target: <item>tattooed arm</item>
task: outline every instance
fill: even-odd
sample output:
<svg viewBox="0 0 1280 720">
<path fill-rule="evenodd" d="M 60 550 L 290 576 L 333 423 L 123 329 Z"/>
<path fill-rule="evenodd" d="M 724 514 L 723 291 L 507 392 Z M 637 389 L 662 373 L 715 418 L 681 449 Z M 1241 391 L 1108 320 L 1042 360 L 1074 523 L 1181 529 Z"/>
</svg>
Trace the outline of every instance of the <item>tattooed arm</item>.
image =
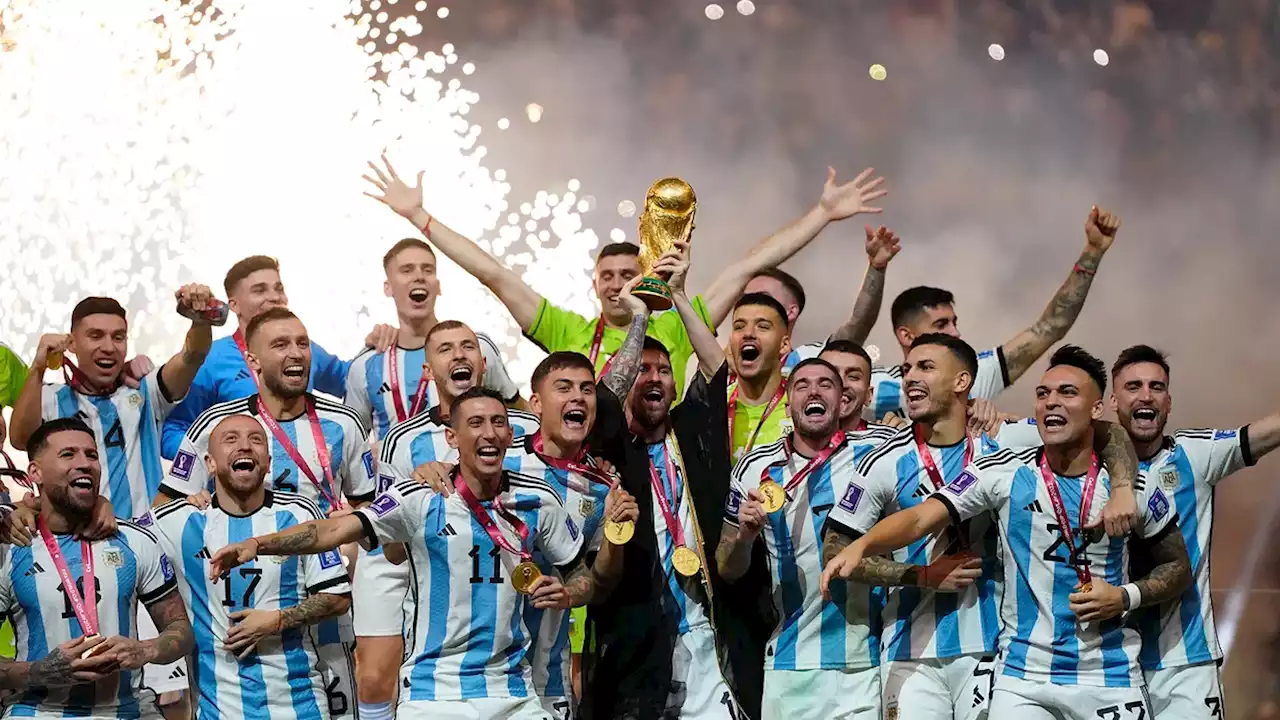
<svg viewBox="0 0 1280 720">
<path fill-rule="evenodd" d="M 298 604 L 280 611 L 280 623 L 281 631 L 315 624 L 321 621 L 337 617 L 345 613 L 351 606 L 351 596 L 347 594 L 334 594 L 320 592 L 311 595 Z"/>
<path fill-rule="evenodd" d="M 888 587 L 903 586 L 914 586 L 946 592 L 956 592 L 971 584 L 981 576 L 981 560 L 970 554 L 943 555 L 928 566 L 915 565 L 897 562 L 889 558 L 881 556 L 864 557 L 848 578 L 862 584 Z M 824 541 L 824 566 L 838 554 L 855 539 L 833 529 L 827 529 Z"/>
<path fill-rule="evenodd" d="M 878 317 L 882 303 L 887 266 L 900 249 L 899 240 L 893 232 L 882 226 L 874 232 L 866 226 L 866 246 L 869 262 L 867 270 L 850 317 L 847 322 L 832 334 L 830 340 L 846 340 L 861 344 L 866 340 Z"/>
<path fill-rule="evenodd" d="M 364 534 L 364 526 L 358 514 L 351 514 L 340 517 L 309 521 L 280 532 L 254 538 L 224 547 L 216 552 L 209 562 L 210 578 L 216 578 L 224 572 L 250 561 L 260 555 L 307 555 L 335 549 L 344 544 L 360 540 Z"/>
<path fill-rule="evenodd" d="M 159 632 L 157 638 L 149 642 L 154 643 L 154 654 L 146 661 L 161 665 L 174 662 L 184 657 L 191 651 L 194 642 L 193 631 L 180 593 L 175 590 L 147 606 L 147 610 Z"/>
<path fill-rule="evenodd" d="M 81 660 L 81 656 L 89 649 L 103 642 L 101 638 L 90 640 L 82 637 L 64 643 L 54 648 L 43 658 L 37 661 L 25 662 L 0 659 L 0 688 L 22 692 L 35 688 L 64 688 L 77 684 L 95 682 L 107 676 L 89 668 L 102 668 L 104 661 Z"/>
<path fill-rule="evenodd" d="M 1013 384 L 1055 343 L 1064 338 L 1081 312 L 1098 267 L 1105 252 L 1110 248 L 1120 224 L 1119 217 L 1094 207 L 1085 225 L 1087 244 L 1068 278 L 1059 289 L 1037 322 L 1004 344 L 1003 351 L 1009 384 Z"/>
<path fill-rule="evenodd" d="M 1140 525 L 1133 484 L 1137 477 L 1138 469 L 1138 460 L 1135 447 L 1127 432 L 1119 424 L 1095 420 L 1095 450 L 1098 454 L 1101 464 L 1107 471 L 1110 478 L 1111 494 L 1103 510 L 1102 519 L 1107 534 L 1112 537 L 1124 537 Z"/>
<path fill-rule="evenodd" d="M 581 562 L 567 575 L 564 585 L 569 601 L 569 607 L 577 607 L 601 602 L 607 598 L 621 578 L 621 563 L 622 549 L 606 542 L 602 544 L 600 552 L 593 563 Z M 617 558 L 606 558 L 602 563 L 602 556 L 608 554 Z"/>
<path fill-rule="evenodd" d="M 619 303 L 632 311 L 632 318 L 627 335 L 618 351 L 611 358 L 609 370 L 600 381 L 621 400 L 625 400 L 638 374 L 650 312 L 644 302 L 630 293 L 643 277 L 638 275 L 626 284 L 618 296 Z"/>
<path fill-rule="evenodd" d="M 1192 583 L 1191 567 L 1187 550 L 1181 532 L 1172 521 L 1166 529 L 1150 541 L 1142 541 L 1147 547 L 1154 565 L 1151 571 L 1143 578 L 1135 582 L 1141 594 L 1141 607 L 1159 604 L 1179 597 Z"/>
</svg>

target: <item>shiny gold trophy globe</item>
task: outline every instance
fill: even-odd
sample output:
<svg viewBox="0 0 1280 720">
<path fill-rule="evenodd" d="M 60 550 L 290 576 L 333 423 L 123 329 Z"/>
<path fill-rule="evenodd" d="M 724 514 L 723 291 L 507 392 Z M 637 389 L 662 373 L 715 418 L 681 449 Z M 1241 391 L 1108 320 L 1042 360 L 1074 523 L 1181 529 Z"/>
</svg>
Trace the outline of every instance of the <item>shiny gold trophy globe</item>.
<svg viewBox="0 0 1280 720">
<path fill-rule="evenodd" d="M 688 241 L 693 230 L 697 204 L 696 195 L 688 183 L 678 178 L 664 178 L 654 183 L 647 192 L 644 209 L 639 220 L 638 234 L 640 247 L 639 259 L 644 276 L 633 291 L 654 312 L 672 308 L 671 292 L 667 282 L 668 278 L 651 271 L 662 255 L 673 248 L 677 241 Z"/>
</svg>

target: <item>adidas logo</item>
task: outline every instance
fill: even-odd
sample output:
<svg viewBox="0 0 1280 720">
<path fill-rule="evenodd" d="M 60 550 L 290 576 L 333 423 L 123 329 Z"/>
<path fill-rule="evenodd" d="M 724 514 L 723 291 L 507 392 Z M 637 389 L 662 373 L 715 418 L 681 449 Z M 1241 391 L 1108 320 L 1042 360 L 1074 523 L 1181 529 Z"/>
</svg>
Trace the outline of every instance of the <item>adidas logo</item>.
<svg viewBox="0 0 1280 720">
<path fill-rule="evenodd" d="M 88 421 L 89 417 L 87 413 L 83 410 L 79 410 L 75 413 L 75 417 L 83 421 Z"/>
<path fill-rule="evenodd" d="M 1037 500 L 1036 500 L 1026 506 L 1024 509 L 1031 512 L 1040 513 L 1044 513 L 1041 503 Z"/>
<path fill-rule="evenodd" d="M 917 498 L 926 498 L 932 494 L 931 490 L 927 489 L 923 486 L 918 486 L 914 492 L 912 493 L 912 497 Z"/>
<path fill-rule="evenodd" d="M 178 666 L 168 675 L 169 679 L 185 679 L 187 675 L 184 669 L 180 666 Z"/>
<path fill-rule="evenodd" d="M 252 375 L 248 370 L 242 369 L 236 374 L 235 381 L 252 379 Z"/>
<path fill-rule="evenodd" d="M 207 548 L 208 547 L 203 547 L 194 555 L 198 559 L 211 559 L 211 554 Z"/>
<path fill-rule="evenodd" d="M 454 529 L 451 524 L 446 523 L 443 529 L 439 531 L 438 536 L 443 537 L 448 537 L 455 536 L 458 534 Z"/>
<path fill-rule="evenodd" d="M 391 392 L 391 388 L 389 384 L 384 382 L 379 388 L 377 392 L 379 395 Z"/>
<path fill-rule="evenodd" d="M 44 573 L 45 571 L 43 567 L 37 562 L 33 562 L 32 567 L 25 572 L 24 575 L 26 577 L 30 577 L 36 574 Z"/>
</svg>

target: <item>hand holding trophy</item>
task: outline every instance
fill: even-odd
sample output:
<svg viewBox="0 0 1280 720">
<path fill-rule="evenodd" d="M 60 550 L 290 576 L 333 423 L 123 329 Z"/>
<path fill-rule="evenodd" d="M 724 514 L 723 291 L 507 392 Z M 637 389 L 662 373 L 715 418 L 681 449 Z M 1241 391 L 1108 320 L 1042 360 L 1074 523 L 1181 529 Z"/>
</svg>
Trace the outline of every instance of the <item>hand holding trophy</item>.
<svg viewBox="0 0 1280 720">
<path fill-rule="evenodd" d="M 688 183 L 678 178 L 665 178 L 654 183 L 646 193 L 645 206 L 639 220 L 638 236 L 641 248 L 639 259 L 645 275 L 631 293 L 643 300 L 652 312 L 672 308 L 671 292 L 662 273 L 656 273 L 652 270 L 663 254 L 675 247 L 676 242 L 688 242 L 693 230 L 697 204 L 696 195 Z"/>
</svg>

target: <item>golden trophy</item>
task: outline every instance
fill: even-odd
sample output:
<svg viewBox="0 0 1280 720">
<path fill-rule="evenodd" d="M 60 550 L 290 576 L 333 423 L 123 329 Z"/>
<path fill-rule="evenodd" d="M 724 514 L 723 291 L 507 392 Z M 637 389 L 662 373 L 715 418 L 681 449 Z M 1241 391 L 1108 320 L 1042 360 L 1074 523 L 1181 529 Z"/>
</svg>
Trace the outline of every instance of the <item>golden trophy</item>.
<svg viewBox="0 0 1280 720">
<path fill-rule="evenodd" d="M 672 308 L 671 292 L 666 278 L 652 272 L 652 268 L 663 254 L 672 249 L 677 241 L 688 241 L 693 230 L 697 204 L 696 195 L 688 183 L 678 178 L 665 178 L 654 183 L 647 192 L 644 209 L 639 220 L 638 233 L 640 248 L 639 259 L 644 276 L 633 291 L 653 312 Z"/>
</svg>

